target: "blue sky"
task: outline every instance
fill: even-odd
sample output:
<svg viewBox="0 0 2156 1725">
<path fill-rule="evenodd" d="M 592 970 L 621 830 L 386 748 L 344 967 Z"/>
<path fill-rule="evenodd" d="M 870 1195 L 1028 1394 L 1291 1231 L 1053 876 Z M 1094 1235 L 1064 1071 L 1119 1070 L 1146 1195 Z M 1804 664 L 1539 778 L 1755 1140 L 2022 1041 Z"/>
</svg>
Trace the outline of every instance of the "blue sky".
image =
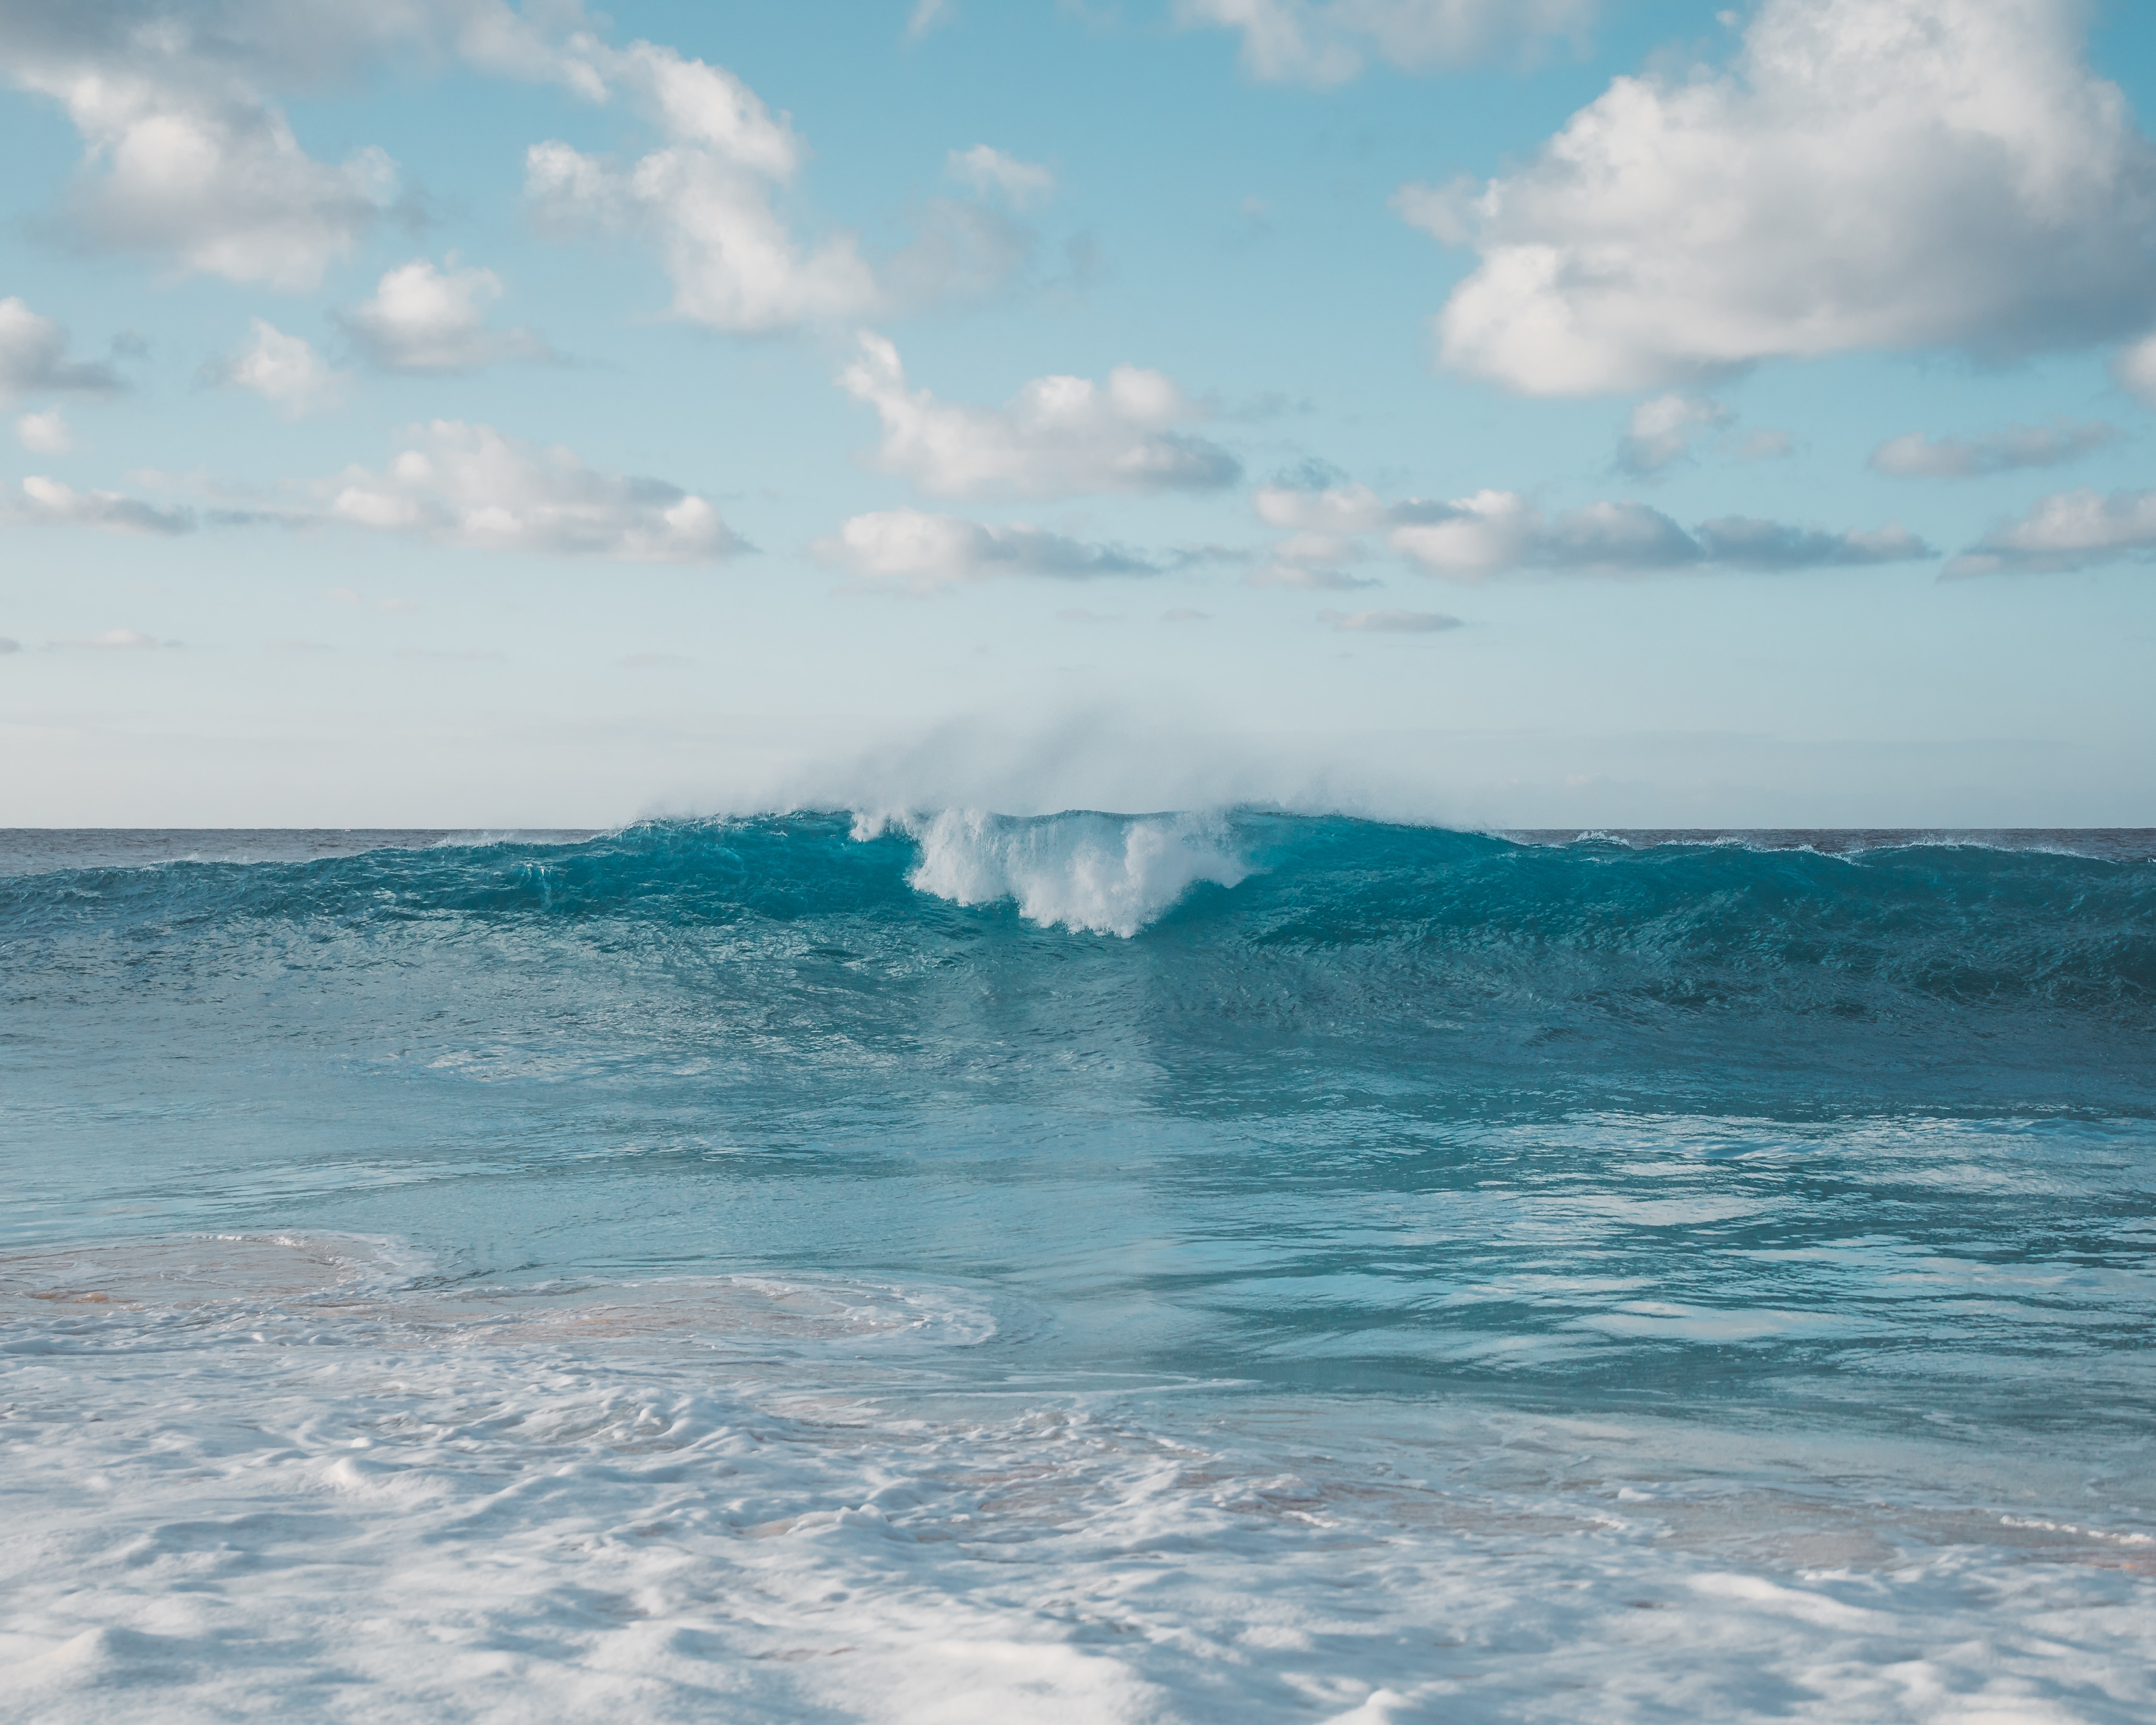
<svg viewBox="0 0 2156 1725">
<path fill-rule="evenodd" d="M 1494 825 L 2156 824 L 2153 429 L 2156 316 L 2156 23 L 2146 9 L 2046 0 L 1773 0 L 1748 8 L 1599 0 L 1130 0 L 1122 4 L 560 5 L 0 1 L 0 824 L 553 825 L 811 802 L 1152 808 L 1246 798 Z"/>
</svg>

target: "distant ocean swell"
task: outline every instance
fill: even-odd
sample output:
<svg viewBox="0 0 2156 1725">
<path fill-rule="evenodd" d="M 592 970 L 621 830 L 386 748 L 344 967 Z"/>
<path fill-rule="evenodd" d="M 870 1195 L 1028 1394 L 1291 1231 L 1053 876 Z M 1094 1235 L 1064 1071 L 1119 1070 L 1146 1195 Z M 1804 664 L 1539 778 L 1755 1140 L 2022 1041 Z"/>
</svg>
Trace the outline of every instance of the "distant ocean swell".
<svg viewBox="0 0 2156 1725">
<path fill-rule="evenodd" d="M 1537 843 L 1348 820 L 1263 815 L 1126 817 L 1072 814 L 1029 820 L 952 810 L 924 818 L 808 816 L 642 825 L 574 845 L 465 844 L 283 865 L 192 862 L 0 879 L 0 922 L 18 954 L 98 936 L 154 948 L 316 936 L 546 940 L 546 931 L 616 928 L 661 945 L 760 939 L 776 957 L 831 956 L 897 968 L 854 973 L 901 992 L 932 984 L 902 955 L 941 940 L 960 967 L 1040 960 L 1091 971 L 1147 961 L 1068 942 L 1068 936 L 1145 937 L 1147 954 L 1174 953 L 1188 981 L 1217 983 L 1224 1013 L 1257 977 L 1301 973 L 1289 1017 L 1312 1026 L 1399 1034 L 1419 1022 L 1436 1034 L 1455 1013 L 1613 1030 L 1655 1016 L 1707 1034 L 1769 1019 L 1862 1021 L 1892 1032 L 1967 1017 L 2017 1053 L 2056 1032 L 2063 1054 L 2082 1035 L 2143 1034 L 2156 1024 L 2156 860 L 1982 845 L 1910 842 L 1838 853 L 1734 844 Z M 807 974 L 796 968 L 768 979 L 779 990 Z"/>
</svg>

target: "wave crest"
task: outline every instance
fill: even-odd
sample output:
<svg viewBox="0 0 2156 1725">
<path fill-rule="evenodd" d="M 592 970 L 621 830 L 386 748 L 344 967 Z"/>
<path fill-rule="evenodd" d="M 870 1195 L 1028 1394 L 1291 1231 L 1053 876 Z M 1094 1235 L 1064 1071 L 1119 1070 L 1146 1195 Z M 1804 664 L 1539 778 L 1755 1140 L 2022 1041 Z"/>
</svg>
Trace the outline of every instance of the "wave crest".
<svg viewBox="0 0 2156 1725">
<path fill-rule="evenodd" d="M 906 878 L 915 889 L 965 907 L 1009 898 L 1027 921 L 1128 938 L 1159 918 L 1201 881 L 1232 888 L 1254 872 L 1235 852 L 1225 821 L 1203 815 L 1121 816 L 1082 811 L 1021 819 L 968 809 L 899 823 L 920 849 L 920 860 Z"/>
</svg>

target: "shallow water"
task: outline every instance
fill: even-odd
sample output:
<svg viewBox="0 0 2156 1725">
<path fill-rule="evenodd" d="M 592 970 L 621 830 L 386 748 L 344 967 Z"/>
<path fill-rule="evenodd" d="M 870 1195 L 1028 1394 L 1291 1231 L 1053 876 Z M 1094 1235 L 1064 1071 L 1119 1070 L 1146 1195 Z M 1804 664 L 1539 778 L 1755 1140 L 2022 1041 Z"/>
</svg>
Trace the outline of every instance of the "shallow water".
<svg viewBox="0 0 2156 1725">
<path fill-rule="evenodd" d="M 1281 815 L 1006 819 L 958 814 L 891 822 L 815 815 L 531 837 L 266 834 L 0 834 L 0 1681 L 42 1718 L 455 1718 L 2140 1720 L 2156 1708 L 2155 1275 L 2156 834 L 1474 835 Z"/>
</svg>

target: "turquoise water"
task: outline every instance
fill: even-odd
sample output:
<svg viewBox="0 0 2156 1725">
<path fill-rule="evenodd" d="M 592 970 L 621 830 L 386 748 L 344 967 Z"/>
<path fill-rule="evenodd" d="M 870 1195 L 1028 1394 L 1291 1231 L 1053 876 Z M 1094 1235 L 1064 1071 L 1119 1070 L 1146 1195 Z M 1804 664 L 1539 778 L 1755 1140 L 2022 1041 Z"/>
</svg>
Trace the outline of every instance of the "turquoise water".
<svg viewBox="0 0 2156 1725">
<path fill-rule="evenodd" d="M 788 817 L 545 837 L 23 834 L 0 841 L 0 1245 L 7 1522 L 0 1540 L 0 1657 L 50 1717 L 183 1717 L 909 1718 L 2143 1718 L 2156 1702 L 2155 1471 L 2156 834 L 1484 836 L 1248 812 L 1209 817 Z"/>
</svg>

